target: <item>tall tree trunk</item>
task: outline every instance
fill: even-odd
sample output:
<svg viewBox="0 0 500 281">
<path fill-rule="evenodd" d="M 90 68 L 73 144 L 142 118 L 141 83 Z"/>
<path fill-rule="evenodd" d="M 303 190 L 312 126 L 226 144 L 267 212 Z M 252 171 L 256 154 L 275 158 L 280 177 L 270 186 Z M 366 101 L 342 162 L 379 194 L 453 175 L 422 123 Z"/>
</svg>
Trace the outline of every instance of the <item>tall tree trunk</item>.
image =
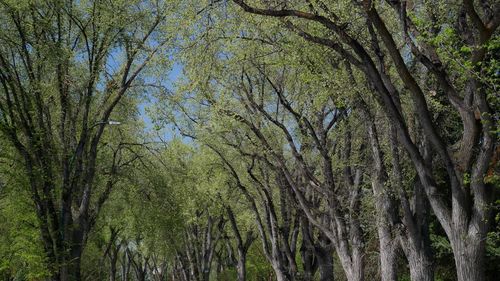
<svg viewBox="0 0 500 281">
<path fill-rule="evenodd" d="M 116 281 L 116 262 L 111 262 L 110 267 L 110 281 Z"/>
<path fill-rule="evenodd" d="M 74 235 L 72 245 L 70 246 L 69 253 L 64 256 L 63 262 L 60 266 L 60 281 L 81 281 L 81 257 L 83 249 L 83 234 L 81 231 L 75 230 L 76 233 Z"/>
<path fill-rule="evenodd" d="M 397 263 L 396 246 L 396 242 L 393 238 L 391 232 L 385 227 L 379 226 L 378 229 L 379 240 L 379 244 L 380 264 L 380 272 L 382 281 L 397 281 Z"/>
<path fill-rule="evenodd" d="M 391 225 L 390 218 L 391 217 L 390 213 L 394 211 L 394 207 L 391 203 L 391 200 L 387 194 L 382 182 L 377 179 L 377 176 L 373 176 L 372 184 L 376 201 L 377 217 L 377 230 L 379 242 L 380 267 L 381 279 L 383 281 L 397 281 L 397 242 L 394 237 Z"/>
<path fill-rule="evenodd" d="M 402 217 L 405 228 L 399 235 L 400 243 L 408 261 L 410 272 L 411 281 L 420 281 L 418 280 L 429 281 L 434 280 L 434 269 L 431 245 L 429 234 L 428 210 L 429 206 L 425 197 L 424 190 L 417 179 L 414 191 L 414 206 L 415 214 L 411 211 L 407 196 L 403 189 L 400 190 L 400 199 L 403 216 Z"/>
<path fill-rule="evenodd" d="M 364 279 L 364 262 L 362 256 L 365 253 L 360 253 L 358 254 L 353 256 L 352 264 L 351 268 L 350 277 L 349 281 L 363 281 Z"/>
<path fill-rule="evenodd" d="M 378 234 L 379 232 L 380 257 L 380 263 L 381 281 L 397 281 L 397 257 L 395 249 L 395 240 L 391 236 L 390 232 L 384 229 L 379 229 Z"/>
<path fill-rule="evenodd" d="M 128 268 L 129 268 L 128 264 L 127 253 L 126 248 L 122 256 L 121 265 L 122 273 L 121 275 L 122 279 L 120 280 L 124 281 L 128 280 L 128 272 L 129 272 Z"/>
<path fill-rule="evenodd" d="M 389 143 L 391 148 L 393 185 L 397 190 L 399 197 L 399 205 L 401 212 L 401 224 L 399 224 L 398 238 L 402 249 L 407 259 L 410 270 L 410 277 L 412 281 L 429 281 L 434 280 L 434 269 L 429 229 L 429 204 L 426 197 L 425 192 L 419 180 L 415 180 L 413 192 L 413 207 L 411 204 L 403 182 L 402 170 L 400 162 L 400 154 L 397 142 L 397 133 L 394 126 L 390 126 L 390 130 L 389 134 L 390 138 Z M 424 135 L 422 138 L 422 146 L 421 150 L 425 161 L 431 165 L 431 161 L 428 143 Z"/>
<path fill-rule="evenodd" d="M 376 126 L 374 122 L 374 117 L 371 115 L 365 102 L 360 99 L 360 110 L 366 125 L 369 141 L 371 146 L 373 163 L 372 184 L 373 193 L 375 198 L 375 204 L 377 212 L 377 228 L 379 243 L 380 265 L 381 281 L 397 281 L 397 257 L 396 253 L 397 242 L 394 236 L 393 229 L 393 225 L 396 221 L 395 206 L 394 200 L 385 186 L 388 178 L 383 159 L 383 153 L 380 146 L 379 139 Z"/>
<path fill-rule="evenodd" d="M 432 262 L 429 258 L 429 256 L 422 251 L 415 249 L 413 249 L 408 251 L 407 257 L 409 265 L 410 271 L 410 277 L 412 281 L 434 281 L 434 270 Z"/>
<path fill-rule="evenodd" d="M 364 281 L 364 262 L 363 255 L 362 251 L 356 247 L 352 247 L 352 251 L 345 242 L 342 242 L 343 246 L 336 245 L 335 248 L 346 276 L 349 281 Z"/>
<path fill-rule="evenodd" d="M 484 271 L 485 261 L 484 252 L 485 254 L 485 240 L 483 236 L 478 233 L 468 233 L 463 230 L 454 230 L 454 236 L 450 242 L 454 253 L 457 276 L 457 281 L 480 281 L 485 279 Z"/>
</svg>

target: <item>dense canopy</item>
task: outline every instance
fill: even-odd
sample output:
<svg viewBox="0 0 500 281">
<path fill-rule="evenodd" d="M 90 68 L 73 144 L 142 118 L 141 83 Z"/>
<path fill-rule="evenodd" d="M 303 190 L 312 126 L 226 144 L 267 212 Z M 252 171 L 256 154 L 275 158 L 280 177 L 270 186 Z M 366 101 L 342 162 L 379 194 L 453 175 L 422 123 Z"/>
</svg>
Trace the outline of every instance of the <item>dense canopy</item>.
<svg viewBox="0 0 500 281">
<path fill-rule="evenodd" d="M 58 0 L 0 0 L 0 279 L 68 281 L 98 280 L 123 281 L 201 281 L 222 280 L 335 281 L 340 280 L 497 281 L 500 265 L 500 4 L 495 0 Z"/>
</svg>

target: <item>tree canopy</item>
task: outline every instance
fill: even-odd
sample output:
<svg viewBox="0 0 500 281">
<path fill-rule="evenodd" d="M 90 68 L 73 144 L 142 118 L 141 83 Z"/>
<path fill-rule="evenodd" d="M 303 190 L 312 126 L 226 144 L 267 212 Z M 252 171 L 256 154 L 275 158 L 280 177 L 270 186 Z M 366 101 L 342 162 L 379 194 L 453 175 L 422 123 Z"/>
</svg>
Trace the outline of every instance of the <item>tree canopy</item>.
<svg viewBox="0 0 500 281">
<path fill-rule="evenodd" d="M 493 0 L 434 1 L 380 0 L 181 0 L 1 0 L 0 5 L 0 261 L 0 279 L 68 281 L 95 280 L 157 280 L 208 281 L 212 280 L 345 281 L 449 280 L 469 281 L 496 280 L 500 267 L 500 56 L 500 4 Z"/>
</svg>

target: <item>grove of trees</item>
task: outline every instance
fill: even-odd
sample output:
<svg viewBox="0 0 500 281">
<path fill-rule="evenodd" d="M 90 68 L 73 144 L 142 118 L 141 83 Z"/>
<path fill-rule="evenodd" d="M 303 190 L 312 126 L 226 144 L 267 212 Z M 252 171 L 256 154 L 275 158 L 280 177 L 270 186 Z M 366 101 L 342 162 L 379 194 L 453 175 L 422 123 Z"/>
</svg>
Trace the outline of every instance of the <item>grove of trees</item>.
<svg viewBox="0 0 500 281">
<path fill-rule="evenodd" d="M 59 0 L 0 0 L 0 279 L 68 281 L 98 280 L 183 281 L 237 280 L 320 281 L 334 280 L 497 281 L 500 268 L 500 2 L 493 0 Z"/>
</svg>

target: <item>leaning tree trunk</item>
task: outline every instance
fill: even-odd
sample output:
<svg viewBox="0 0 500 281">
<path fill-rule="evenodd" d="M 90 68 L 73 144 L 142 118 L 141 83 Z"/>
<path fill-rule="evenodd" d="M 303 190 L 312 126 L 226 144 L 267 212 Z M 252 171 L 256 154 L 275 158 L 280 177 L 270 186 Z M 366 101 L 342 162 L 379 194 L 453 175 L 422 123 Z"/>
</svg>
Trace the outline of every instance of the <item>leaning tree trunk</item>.
<svg viewBox="0 0 500 281">
<path fill-rule="evenodd" d="M 410 271 L 410 279 L 413 281 L 430 281 L 434 280 L 434 269 L 429 229 L 429 211 L 430 207 L 426 197 L 425 192 L 418 178 L 413 185 L 413 206 L 411 206 L 410 201 L 403 182 L 402 170 L 400 162 L 400 154 L 397 141 L 397 133 L 395 128 L 391 125 L 389 134 L 390 138 L 389 142 L 392 156 L 392 166 L 393 186 L 398 188 L 401 216 L 401 223 L 398 227 L 398 236 L 401 247 L 407 259 Z M 431 162 L 429 147 L 424 136 L 422 139 L 422 153 L 425 161 L 429 163 Z"/>
<path fill-rule="evenodd" d="M 384 194 L 388 191 L 382 190 L 384 185 L 377 181 L 377 183 L 373 183 L 376 200 L 377 216 L 377 229 L 379 241 L 380 268 L 381 280 L 384 281 L 397 281 L 397 260 L 396 249 L 397 242 L 393 236 L 391 224 L 389 221 L 389 212 L 391 212 L 390 199 Z"/>
<path fill-rule="evenodd" d="M 302 247 L 301 252 L 303 268 L 303 272 L 301 280 L 306 281 L 312 281 L 317 268 L 316 266 L 316 262 L 314 253 L 313 249 L 308 246 L 307 247 L 303 246 Z"/>
<path fill-rule="evenodd" d="M 352 281 L 364 281 L 364 265 L 363 254 L 360 250 L 355 247 L 351 250 L 348 246 L 346 242 L 341 242 L 340 245 L 335 246 L 341 264 L 346 274 L 347 280 Z"/>
</svg>

